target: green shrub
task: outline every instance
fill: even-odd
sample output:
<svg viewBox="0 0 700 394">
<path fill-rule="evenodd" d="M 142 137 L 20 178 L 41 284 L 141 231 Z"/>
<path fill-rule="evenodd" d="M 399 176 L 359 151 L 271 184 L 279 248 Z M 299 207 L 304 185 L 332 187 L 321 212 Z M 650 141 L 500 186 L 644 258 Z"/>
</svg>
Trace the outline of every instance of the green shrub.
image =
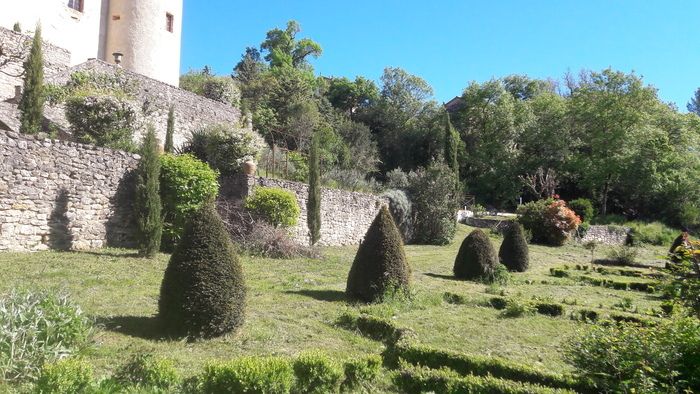
<svg viewBox="0 0 700 394">
<path fill-rule="evenodd" d="M 409 243 L 411 239 L 414 230 L 413 227 L 412 205 L 407 195 L 403 190 L 394 189 L 385 191 L 381 196 L 389 200 L 389 209 L 395 222 L 401 233 L 405 243 Z"/>
<path fill-rule="evenodd" d="M 513 298 L 506 299 L 506 305 L 501 314 L 502 317 L 510 318 L 514 318 L 532 315 L 536 312 L 536 308 L 528 302 L 523 302 Z"/>
<path fill-rule="evenodd" d="M 379 377 L 381 371 L 382 361 L 381 357 L 374 355 L 370 355 L 365 357 L 349 360 L 344 363 L 344 374 L 345 378 L 343 382 L 343 388 L 350 391 L 360 389 L 358 388 L 370 389 L 375 380 Z"/>
<path fill-rule="evenodd" d="M 559 268 L 550 268 L 550 275 L 551 275 L 555 277 L 565 278 L 566 277 L 570 277 L 570 273 L 566 270 Z"/>
<path fill-rule="evenodd" d="M 411 201 L 414 214 L 414 227 L 413 242 L 420 244 L 445 245 L 452 241 L 456 230 L 456 219 L 455 215 L 457 206 L 454 173 L 445 163 L 432 162 L 426 169 L 422 168 L 409 174 L 409 186 L 407 190 Z"/>
<path fill-rule="evenodd" d="M 202 374 L 197 377 L 199 392 L 223 394 L 229 394 L 290 393 L 294 384 L 294 372 L 291 364 L 288 359 L 277 357 L 242 357 L 231 361 L 206 365 Z"/>
<path fill-rule="evenodd" d="M 568 362 L 584 374 L 597 382 L 601 392 L 692 392 L 700 390 L 700 326 L 699 320 L 692 318 L 675 320 L 666 320 L 655 326 L 645 327 L 635 323 L 622 323 L 611 325 L 596 325 L 583 332 L 569 342 L 565 349 L 565 356 Z"/>
<path fill-rule="evenodd" d="M 65 103 L 65 115 L 71 126 L 71 131 L 78 142 L 127 151 L 135 151 L 135 145 L 132 140 L 136 123 L 137 108 L 131 102 L 122 97 L 105 94 L 96 94 L 94 95 L 76 95 L 67 99 Z"/>
<path fill-rule="evenodd" d="M 214 200 L 218 193 L 219 188 L 217 172 L 213 170 L 205 163 L 188 154 L 176 155 L 166 154 L 160 156 L 161 169 L 160 174 L 160 189 L 164 220 L 163 237 L 163 244 L 166 249 L 172 249 L 182 235 L 186 221 L 191 214 L 201 207 L 203 203 Z"/>
<path fill-rule="evenodd" d="M 562 304 L 539 302 L 535 304 L 536 311 L 540 314 L 546 315 L 554 317 L 564 315 L 564 308 Z"/>
<path fill-rule="evenodd" d="M 297 380 L 295 391 L 299 393 L 317 393 L 317 394 L 338 392 L 343 378 L 343 369 L 336 361 L 321 353 L 313 352 L 309 352 L 301 355 L 294 361 L 293 367 Z"/>
<path fill-rule="evenodd" d="M 91 366 L 82 360 L 76 359 L 65 359 L 54 363 L 44 365 L 40 373 L 39 378 L 36 384 L 35 391 L 42 394 L 69 394 L 91 392 L 91 388 L 93 383 L 93 371 Z"/>
<path fill-rule="evenodd" d="M 493 297 L 489 299 L 489 304 L 494 308 L 498 310 L 502 310 L 506 308 L 508 304 L 508 302 L 506 298 L 502 297 Z"/>
<path fill-rule="evenodd" d="M 348 276 L 346 291 L 348 298 L 369 302 L 380 301 L 389 290 L 396 290 L 407 291 L 410 283 L 411 270 L 406 259 L 401 236 L 386 206 L 382 206 L 367 232 L 357 252 Z"/>
<path fill-rule="evenodd" d="M 589 222 L 595 217 L 596 213 L 595 209 L 592 203 L 589 199 L 583 198 L 579 198 L 569 201 L 568 204 L 569 208 L 575 212 L 581 219 L 582 222 Z"/>
<path fill-rule="evenodd" d="M 158 316 L 165 332 L 175 336 L 213 337 L 232 331 L 243 323 L 245 304 L 245 286 L 241 265 L 224 225 L 215 210 L 213 204 L 206 204 L 192 216 L 185 228 L 183 236 L 168 264 L 161 286 Z"/>
<path fill-rule="evenodd" d="M 599 313 L 598 312 L 594 310 L 584 309 L 580 309 L 574 314 L 572 314 L 572 319 L 577 320 L 579 320 L 585 322 L 594 322 L 598 321 L 599 317 Z"/>
<path fill-rule="evenodd" d="M 622 245 L 611 249 L 608 253 L 607 257 L 612 260 L 622 265 L 631 265 L 635 263 L 637 257 L 639 252 L 638 248 L 631 246 Z"/>
<path fill-rule="evenodd" d="M 451 304 L 458 304 L 456 305 L 464 304 L 468 303 L 468 298 L 464 296 L 457 294 L 449 292 L 445 292 L 444 294 L 443 292 L 443 300 L 448 303 Z"/>
<path fill-rule="evenodd" d="M 483 231 L 476 229 L 469 234 L 464 240 L 461 245 L 454 264 L 453 271 L 456 278 L 463 279 L 477 279 L 487 277 L 493 273 L 496 269 L 498 262 L 495 251 L 488 237 Z"/>
<path fill-rule="evenodd" d="M 499 259 L 501 263 L 507 267 L 509 271 L 524 272 L 529 268 L 529 249 L 521 227 L 518 223 L 513 223 L 509 226 L 508 226 L 505 232 L 504 238 L 499 250 Z"/>
<path fill-rule="evenodd" d="M 228 76 L 218 76 L 211 73 L 206 70 L 191 70 L 180 76 L 179 86 L 183 89 L 199 95 L 219 102 L 238 107 L 240 99 L 240 91 L 234 80 Z"/>
<path fill-rule="evenodd" d="M 253 195 L 248 197 L 245 201 L 245 208 L 255 215 L 263 219 L 274 226 L 290 227 L 296 225 L 300 212 L 300 208 L 294 193 L 285 189 L 274 187 L 256 187 Z"/>
<path fill-rule="evenodd" d="M 498 263 L 492 271 L 488 272 L 479 278 L 479 280 L 486 284 L 492 285 L 505 286 L 511 282 L 512 276 L 508 269 L 505 265 Z"/>
<path fill-rule="evenodd" d="M 0 380 L 11 381 L 19 381 L 36 379 L 40 369 L 45 364 L 79 352 L 88 345 L 92 330 L 92 324 L 80 308 L 71 301 L 67 295 L 41 292 L 25 292 L 15 291 L 0 298 Z"/>
<path fill-rule="evenodd" d="M 629 241 L 634 245 L 638 245 L 642 243 L 656 245 L 666 245 L 671 244 L 677 235 L 678 231 L 671 228 L 660 222 L 649 222 L 651 223 L 636 221 L 635 221 L 625 223 L 625 226 L 630 228 Z"/>
<path fill-rule="evenodd" d="M 539 243 L 555 246 L 561 246 L 575 233 L 581 221 L 579 217 L 570 209 L 566 205 L 566 201 L 551 199 L 547 199 L 531 202 L 518 207 L 519 221 L 525 229 L 532 233 L 532 242 Z"/>
<path fill-rule="evenodd" d="M 209 125 L 203 130 L 193 132 L 189 139 L 181 149 L 182 153 L 191 153 L 201 160 L 206 162 L 213 168 L 219 171 L 222 175 L 227 176 L 240 173 L 242 162 L 249 159 L 257 161 L 266 143 L 255 131 L 248 129 L 241 129 L 229 124 Z"/>
<path fill-rule="evenodd" d="M 117 382 L 125 386 L 132 386 L 149 387 L 163 389 L 171 389 L 178 385 L 180 381 L 180 377 L 173 364 L 170 360 L 159 358 L 151 354 L 136 354 L 125 364 L 118 369 L 113 378 Z"/>
<path fill-rule="evenodd" d="M 363 314 L 358 316 L 348 313 L 344 313 L 336 320 L 336 324 L 341 327 L 350 330 L 357 331 L 362 335 L 371 339 L 388 343 L 394 343 L 398 341 L 402 334 L 401 330 L 396 327 L 393 323 L 373 316 Z"/>
</svg>

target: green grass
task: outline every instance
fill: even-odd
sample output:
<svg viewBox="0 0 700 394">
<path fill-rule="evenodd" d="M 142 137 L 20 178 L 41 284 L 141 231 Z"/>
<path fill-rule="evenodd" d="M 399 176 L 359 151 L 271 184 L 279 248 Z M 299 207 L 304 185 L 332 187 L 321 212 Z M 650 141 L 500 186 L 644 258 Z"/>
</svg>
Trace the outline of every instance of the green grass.
<svg viewBox="0 0 700 394">
<path fill-rule="evenodd" d="M 344 301 L 345 280 L 357 247 L 327 248 L 323 260 L 279 260 L 242 257 L 249 293 L 246 322 L 238 334 L 211 340 L 192 342 L 158 340 L 153 329 L 161 278 L 169 256 L 161 253 L 154 261 L 133 257 L 131 250 L 106 249 L 94 252 L 44 252 L 28 254 L 10 253 L 0 254 L 3 277 L 0 287 L 2 294 L 13 288 L 67 289 L 75 301 L 103 327 L 95 334 L 95 345 L 87 357 L 101 376 L 112 372 L 135 352 L 149 352 L 172 359 L 179 370 L 186 375 L 197 373 L 207 361 L 226 360 L 242 355 L 296 355 L 309 349 L 320 349 L 340 359 L 381 352 L 384 345 L 334 325 L 335 320 L 345 311 L 362 312 L 393 320 L 396 326 L 414 329 L 421 344 L 453 351 L 495 356 L 555 372 L 568 372 L 572 370 L 563 360 L 560 349 L 564 341 L 585 325 L 564 316 L 555 318 L 537 314 L 519 318 L 503 318 L 498 310 L 482 305 L 490 296 L 487 286 L 480 283 L 454 280 L 451 275 L 454 258 L 461 241 L 471 229 L 460 224 L 454 242 L 445 247 L 407 245 L 407 255 L 413 270 L 413 300 L 396 299 L 380 305 L 353 305 Z M 590 264 L 590 252 L 577 245 L 569 245 L 559 248 L 531 245 L 531 268 L 527 273 L 513 274 L 513 283 L 501 288 L 506 296 L 527 300 L 534 297 L 560 303 L 565 299 L 577 305 L 567 306 L 567 311 L 583 308 L 599 309 L 608 313 L 626 297 L 641 311 L 660 307 L 660 301 L 655 295 L 590 286 L 568 278 L 555 278 L 549 275 L 549 268 L 563 265 Z M 640 252 L 639 261 L 652 264 L 665 252 L 664 247 L 645 246 Z M 469 302 L 459 305 L 443 302 L 444 291 L 462 295 Z M 640 279 L 606 275 L 606 278 L 636 281 Z M 595 257 L 604 255 L 607 248 L 599 246 Z M 500 239 L 492 235 L 493 244 L 498 247 Z"/>
</svg>

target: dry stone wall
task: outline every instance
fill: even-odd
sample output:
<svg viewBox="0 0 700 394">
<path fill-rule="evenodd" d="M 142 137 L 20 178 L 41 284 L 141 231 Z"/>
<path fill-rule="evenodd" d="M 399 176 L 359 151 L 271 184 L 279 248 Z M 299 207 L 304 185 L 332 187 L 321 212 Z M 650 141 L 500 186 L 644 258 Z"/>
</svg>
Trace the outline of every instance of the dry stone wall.
<svg viewBox="0 0 700 394">
<path fill-rule="evenodd" d="M 378 195 L 333 189 L 322 188 L 321 211 L 321 237 L 318 244 L 327 246 L 350 245 L 355 245 L 360 243 L 382 205 L 388 202 Z M 303 183 L 260 177 L 242 175 L 242 180 L 237 176 L 222 182 L 222 196 L 228 199 L 235 200 L 244 198 L 253 193 L 255 186 L 278 187 L 292 191 L 296 196 L 301 212 L 297 225 L 291 229 L 292 237 L 298 243 L 308 245 L 309 241 L 306 204 L 308 195 L 308 185 Z"/>
<path fill-rule="evenodd" d="M 108 245 L 119 246 L 130 246 L 132 241 L 133 221 L 128 200 L 133 196 L 132 174 L 138 162 L 138 155 L 80 144 L 56 140 L 37 138 L 0 130 L 0 251 L 30 251 L 50 249 L 93 249 Z"/>
<path fill-rule="evenodd" d="M 591 225 L 581 240 L 582 243 L 591 242 L 608 245 L 623 245 L 627 243 L 630 230 L 630 228 L 621 226 L 603 225 Z"/>
</svg>

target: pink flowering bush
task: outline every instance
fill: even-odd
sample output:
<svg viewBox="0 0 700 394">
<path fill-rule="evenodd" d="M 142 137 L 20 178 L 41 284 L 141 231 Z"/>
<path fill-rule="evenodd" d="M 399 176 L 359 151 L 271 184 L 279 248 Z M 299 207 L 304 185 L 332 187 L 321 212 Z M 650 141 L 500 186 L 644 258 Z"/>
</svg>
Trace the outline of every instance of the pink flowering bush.
<svg viewBox="0 0 700 394">
<path fill-rule="evenodd" d="M 576 215 L 574 211 L 568 208 L 564 200 L 550 198 L 525 204 L 518 208 L 519 220 L 523 227 L 531 232 L 532 236 L 532 242 L 545 244 L 555 246 L 560 246 L 570 239 L 581 223 L 581 219 Z"/>
</svg>

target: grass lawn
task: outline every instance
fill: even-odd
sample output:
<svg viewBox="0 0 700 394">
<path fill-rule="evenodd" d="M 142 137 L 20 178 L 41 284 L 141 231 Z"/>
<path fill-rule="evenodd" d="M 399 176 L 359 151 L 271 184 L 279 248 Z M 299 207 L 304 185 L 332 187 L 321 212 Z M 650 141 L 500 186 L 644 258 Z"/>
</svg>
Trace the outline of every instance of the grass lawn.
<svg viewBox="0 0 700 394">
<path fill-rule="evenodd" d="M 207 361 L 228 359 L 241 355 L 294 355 L 306 350 L 320 349 L 341 359 L 368 353 L 379 354 L 383 344 L 335 326 L 334 321 L 345 311 L 361 311 L 392 320 L 399 326 L 413 329 L 421 343 L 435 347 L 468 353 L 495 356 L 555 372 L 571 371 L 563 359 L 559 348 L 576 330 L 587 326 L 566 316 L 554 318 L 540 315 L 504 319 L 499 311 L 483 304 L 495 293 L 526 300 L 536 298 L 568 303 L 567 313 L 583 307 L 605 313 L 617 310 L 615 306 L 623 301 L 633 304 L 638 313 L 659 309 L 660 301 L 655 295 L 590 286 L 571 278 L 555 278 L 548 273 L 550 268 L 590 263 L 590 252 L 575 244 L 557 248 L 530 245 L 530 269 L 527 273 L 513 274 L 513 284 L 497 289 L 475 282 L 456 281 L 452 277 L 452 266 L 459 244 L 472 228 L 460 224 L 453 244 L 442 247 L 407 245 L 406 250 L 412 268 L 415 295 L 412 301 L 372 305 L 351 305 L 344 301 L 345 280 L 357 247 L 327 248 L 321 260 L 275 260 L 243 256 L 243 263 L 248 289 L 247 321 L 237 334 L 216 339 L 193 342 L 160 340 L 154 331 L 160 282 L 169 257 L 163 253 L 153 260 L 135 258 L 130 250 L 106 249 L 93 252 L 44 252 L 28 254 L 0 253 L 3 278 L 0 284 L 0 292 L 4 293 L 14 288 L 43 288 L 68 291 L 79 305 L 99 323 L 94 347 L 86 357 L 101 375 L 113 371 L 133 353 L 150 352 L 172 359 L 185 376 L 197 373 Z M 639 261 L 647 263 L 657 261 L 666 248 L 646 246 L 640 253 Z M 466 296 L 467 302 L 461 305 L 449 304 L 442 299 L 444 291 Z M 616 280 L 636 280 L 641 279 L 607 275 Z M 596 250 L 596 258 L 604 255 L 605 247 Z M 493 244 L 498 247 L 501 238 L 492 237 Z"/>
</svg>

